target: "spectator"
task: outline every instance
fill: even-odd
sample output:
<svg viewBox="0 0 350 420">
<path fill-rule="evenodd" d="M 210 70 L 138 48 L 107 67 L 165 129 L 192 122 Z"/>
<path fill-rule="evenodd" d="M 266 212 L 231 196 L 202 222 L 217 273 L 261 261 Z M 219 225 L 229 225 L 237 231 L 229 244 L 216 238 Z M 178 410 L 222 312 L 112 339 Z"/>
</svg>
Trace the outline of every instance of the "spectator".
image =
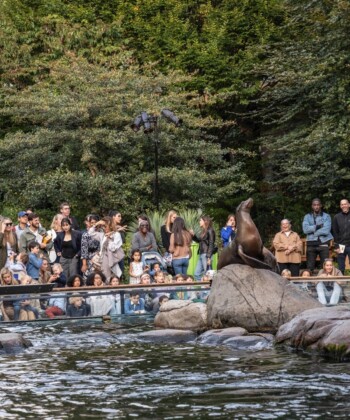
<svg viewBox="0 0 350 420">
<path fill-rule="evenodd" d="M 69 317 L 85 317 L 90 315 L 91 310 L 89 305 L 87 304 L 82 296 L 73 296 L 69 298 L 69 303 L 67 306 L 67 310 L 66 315 Z"/>
<path fill-rule="evenodd" d="M 236 224 L 235 215 L 231 214 L 230 214 L 227 219 L 226 225 L 222 228 L 220 233 L 223 245 L 223 247 L 227 247 L 232 241 L 235 237 L 236 233 Z"/>
<path fill-rule="evenodd" d="M 116 210 L 111 210 L 108 215 L 112 218 L 112 227 L 113 231 L 119 232 L 121 236 L 123 245 L 125 244 L 126 239 L 126 235 L 127 225 L 122 225 L 122 217 L 121 213 Z M 124 258 L 118 263 L 122 273 L 124 273 Z"/>
<path fill-rule="evenodd" d="M 73 275 L 78 273 L 78 264 L 80 260 L 81 250 L 81 237 L 82 235 L 80 231 L 74 230 L 72 228 L 71 222 L 69 218 L 63 218 L 61 224 L 62 228 L 62 232 L 58 232 L 54 242 L 54 245 L 56 253 L 59 258 L 60 263 L 67 278 Z"/>
<path fill-rule="evenodd" d="M 62 232 L 62 228 L 61 223 L 63 218 L 62 214 L 56 214 L 53 218 L 52 222 L 50 226 L 50 230 L 46 233 L 51 236 L 53 243 L 56 238 L 58 233 Z M 59 261 L 59 257 L 57 256 L 56 251 L 54 247 L 52 247 L 49 252 L 49 260 L 51 264 L 55 263 Z"/>
<path fill-rule="evenodd" d="M 29 243 L 33 241 L 39 242 L 40 249 L 44 254 L 44 256 L 48 258 L 48 253 L 53 246 L 53 242 L 49 236 L 46 240 L 46 230 L 40 226 L 40 220 L 39 216 L 34 213 L 30 213 L 28 216 L 28 221 L 29 225 L 22 233 L 20 237 L 19 248 L 19 252 L 29 252 L 28 247 Z"/>
<path fill-rule="evenodd" d="M 52 319 L 58 316 L 62 316 L 65 314 L 66 308 L 66 300 L 64 297 L 60 297 L 52 295 L 53 296 L 49 299 L 48 306 L 45 311 L 46 316 L 51 319 Z"/>
<path fill-rule="evenodd" d="M 141 261 L 141 253 L 138 249 L 134 249 L 132 252 L 131 256 L 131 260 L 129 268 L 129 276 L 130 274 L 129 283 L 132 284 L 139 284 L 141 275 L 149 269 L 143 269 L 143 264 Z"/>
<path fill-rule="evenodd" d="M 161 236 L 162 244 L 166 252 L 171 252 L 169 251 L 170 243 L 170 237 L 172 232 L 173 224 L 175 220 L 178 216 L 176 211 L 174 210 L 170 210 L 167 214 L 165 222 L 165 224 L 161 226 Z"/>
<path fill-rule="evenodd" d="M 4 218 L 0 224 L 0 269 L 6 266 L 6 262 L 10 262 L 9 257 L 10 257 L 18 252 L 17 237 L 13 230 L 13 224 L 10 218 Z"/>
<path fill-rule="evenodd" d="M 20 300 L 4 300 L 0 302 L 0 310 L 2 317 L 3 321 L 19 320 L 20 316 Z M 11 286 L 18 285 L 18 282 L 14 278 L 11 271 L 7 268 L 2 268 L 0 271 L 0 282 L 1 286 Z"/>
<path fill-rule="evenodd" d="M 51 267 L 48 260 L 45 258 L 43 258 L 42 263 L 39 270 L 39 283 L 44 284 L 50 283 L 53 281 L 52 276 L 53 278 L 51 271 Z"/>
<path fill-rule="evenodd" d="M 109 314 L 114 304 L 114 300 L 112 296 L 104 294 L 98 294 L 87 297 L 87 302 L 91 308 L 91 316 L 103 316 Z M 105 286 L 106 278 L 104 274 L 100 272 L 96 272 L 91 274 L 88 278 L 88 284 L 97 288 Z"/>
<path fill-rule="evenodd" d="M 273 247 L 274 245 L 276 259 L 279 265 L 280 272 L 282 273 L 283 270 L 287 269 L 291 271 L 291 276 L 295 277 L 299 276 L 299 272 L 301 260 L 302 246 L 302 242 L 298 234 L 291 229 L 291 222 L 287 219 L 283 219 L 281 222 L 281 231 L 276 234 L 273 241 Z"/>
<path fill-rule="evenodd" d="M 139 226 L 139 230 L 133 235 L 132 242 L 132 251 L 138 249 L 141 253 L 148 252 L 152 251 L 157 252 L 157 246 L 155 236 L 149 230 L 149 223 L 142 220 Z"/>
<path fill-rule="evenodd" d="M 67 279 L 66 287 L 78 288 L 84 286 L 84 281 L 83 277 L 77 274 L 69 277 L 68 281 Z"/>
<path fill-rule="evenodd" d="M 18 214 L 18 223 L 15 227 L 15 231 L 17 238 L 18 243 L 19 243 L 20 237 L 23 231 L 27 228 L 28 222 L 28 214 L 25 212 L 27 211 L 20 211 Z"/>
<path fill-rule="evenodd" d="M 114 301 L 113 306 L 110 312 L 110 315 L 113 316 L 121 314 L 121 298 L 120 293 L 115 292 L 111 292 L 111 297 L 112 297 Z M 116 276 L 115 275 L 110 278 L 109 283 L 110 287 L 115 287 L 120 285 L 120 279 Z"/>
<path fill-rule="evenodd" d="M 62 265 L 58 263 L 54 263 L 56 264 L 53 264 L 52 269 L 53 275 L 50 277 L 49 282 L 55 283 L 55 287 L 59 288 L 63 288 L 66 286 L 67 278 L 63 271 Z"/>
<path fill-rule="evenodd" d="M 199 259 L 195 271 L 194 276 L 196 281 L 200 281 L 202 276 L 208 269 L 211 265 L 215 246 L 215 232 L 212 226 L 212 219 L 208 216 L 202 216 L 200 219 L 201 234 L 198 238 L 195 234 L 192 239 L 199 243 Z"/>
<path fill-rule="evenodd" d="M 318 297 L 319 302 L 324 305 L 335 305 L 339 302 L 342 292 L 342 288 L 341 286 L 342 282 L 338 281 L 330 282 L 326 282 L 320 281 L 316 286 Z M 343 276 L 342 272 L 338 269 L 334 267 L 332 258 L 325 258 L 323 265 L 323 269 L 320 270 L 317 277 L 334 277 Z M 329 301 L 326 299 L 329 298 Z"/>
<path fill-rule="evenodd" d="M 126 299 L 124 307 L 125 311 L 125 314 L 141 314 L 145 313 L 144 299 L 140 298 L 140 295 L 138 291 L 132 291 L 130 294 L 130 298 Z"/>
<path fill-rule="evenodd" d="M 186 229 L 184 219 L 178 216 L 173 223 L 172 229 L 173 231 L 170 237 L 170 243 L 169 250 L 172 255 L 172 263 L 175 274 L 182 274 L 186 275 L 190 259 L 192 254 L 191 251 L 192 234 Z"/>
<path fill-rule="evenodd" d="M 292 275 L 291 271 L 288 269 L 283 269 L 281 272 L 281 276 L 289 280 L 289 279 Z"/>
<path fill-rule="evenodd" d="M 317 255 L 319 258 L 322 266 L 325 258 L 329 257 L 329 245 L 333 237 L 331 233 L 331 219 L 330 215 L 322 211 L 322 204 L 320 199 L 316 198 L 312 200 L 312 211 L 304 216 L 302 227 L 303 227 L 303 231 L 307 236 L 306 240 L 307 242 L 307 268 L 313 271 L 315 267 Z"/>
<path fill-rule="evenodd" d="M 82 265 L 81 270 L 83 274 L 85 279 L 92 273 L 95 269 L 93 262 L 94 257 L 99 253 L 100 247 L 100 240 L 102 239 L 102 235 L 96 230 L 94 226 L 101 218 L 97 215 L 91 214 L 86 217 L 85 222 L 87 231 L 83 233 L 81 243 L 81 255 Z M 101 269 L 101 266 L 98 268 Z"/>
<path fill-rule="evenodd" d="M 29 260 L 27 264 L 27 273 L 31 278 L 37 282 L 38 282 L 39 278 L 39 272 L 41 265 L 42 267 L 43 261 L 42 254 L 40 254 L 40 245 L 39 243 L 35 241 L 31 241 L 28 245 L 29 255 L 28 253 Z"/>
<path fill-rule="evenodd" d="M 344 274 L 345 270 L 345 261 L 347 256 L 350 263 L 350 211 L 349 213 L 350 206 L 350 202 L 346 199 L 341 199 L 340 204 L 341 212 L 335 215 L 333 222 L 333 232 L 335 244 L 334 245 L 335 251 L 337 254 L 338 269 Z"/>
<path fill-rule="evenodd" d="M 14 278 L 18 281 L 19 279 L 20 281 L 22 277 L 27 274 L 26 267 L 27 264 L 29 259 L 28 254 L 24 252 L 22 252 L 15 256 L 15 254 L 10 255 L 5 267 L 10 269 L 13 274 Z"/>
<path fill-rule="evenodd" d="M 64 202 L 60 204 L 60 213 L 62 214 L 63 218 L 68 218 L 72 227 L 73 230 L 79 230 L 79 225 L 75 217 L 70 214 L 71 211 L 70 206 L 68 202 Z"/>
<path fill-rule="evenodd" d="M 22 321 L 34 320 L 39 318 L 40 302 L 38 299 L 30 299 L 28 295 L 23 295 L 21 300 L 20 303 L 20 317 Z M 20 284 L 22 285 L 26 285 L 33 284 L 33 280 L 29 275 L 25 275 L 21 280 Z"/>
</svg>

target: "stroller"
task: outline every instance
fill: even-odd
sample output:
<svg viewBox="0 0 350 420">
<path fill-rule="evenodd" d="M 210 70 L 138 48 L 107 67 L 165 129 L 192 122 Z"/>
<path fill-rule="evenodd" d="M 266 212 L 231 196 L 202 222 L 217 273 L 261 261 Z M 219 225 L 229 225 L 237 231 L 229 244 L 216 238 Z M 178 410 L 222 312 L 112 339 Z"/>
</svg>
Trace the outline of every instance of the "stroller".
<svg viewBox="0 0 350 420">
<path fill-rule="evenodd" d="M 148 265 L 151 269 L 155 263 L 159 263 L 160 267 L 163 272 L 167 272 L 167 264 L 163 257 L 157 252 L 151 251 L 153 252 L 144 252 L 143 251 L 141 260 L 144 266 Z"/>
</svg>

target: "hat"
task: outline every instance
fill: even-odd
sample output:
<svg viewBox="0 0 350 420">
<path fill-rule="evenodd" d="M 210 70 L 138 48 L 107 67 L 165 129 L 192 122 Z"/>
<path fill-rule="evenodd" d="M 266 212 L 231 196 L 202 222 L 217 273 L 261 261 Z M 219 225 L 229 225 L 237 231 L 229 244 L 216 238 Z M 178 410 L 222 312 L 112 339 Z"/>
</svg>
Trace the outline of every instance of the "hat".
<svg viewBox="0 0 350 420">
<path fill-rule="evenodd" d="M 18 213 L 18 217 L 21 217 L 28 216 L 28 215 L 25 211 L 21 211 Z"/>
</svg>

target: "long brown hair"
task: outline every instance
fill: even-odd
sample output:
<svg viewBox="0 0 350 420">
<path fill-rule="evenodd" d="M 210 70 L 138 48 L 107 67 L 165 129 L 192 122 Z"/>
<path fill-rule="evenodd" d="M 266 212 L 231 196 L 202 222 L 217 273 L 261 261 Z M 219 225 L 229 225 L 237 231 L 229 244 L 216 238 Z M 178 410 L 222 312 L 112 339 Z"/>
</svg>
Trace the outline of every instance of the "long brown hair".
<svg viewBox="0 0 350 420">
<path fill-rule="evenodd" d="M 188 235 L 190 238 L 191 236 L 190 232 L 186 229 L 185 223 L 183 218 L 179 217 L 177 217 L 174 222 L 173 224 L 174 244 L 177 246 L 183 246 L 184 244 L 184 235 Z"/>
<path fill-rule="evenodd" d="M 204 227 L 202 227 L 202 231 L 201 236 L 203 238 L 205 237 L 209 229 L 212 228 L 212 222 L 211 218 L 207 215 L 204 215 L 200 217 L 204 222 Z"/>
</svg>

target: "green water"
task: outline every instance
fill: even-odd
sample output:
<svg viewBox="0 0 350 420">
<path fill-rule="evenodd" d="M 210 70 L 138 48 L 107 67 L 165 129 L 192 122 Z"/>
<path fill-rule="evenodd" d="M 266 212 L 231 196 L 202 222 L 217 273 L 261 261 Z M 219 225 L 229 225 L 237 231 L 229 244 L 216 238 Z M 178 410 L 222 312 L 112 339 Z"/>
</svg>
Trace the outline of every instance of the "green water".
<svg viewBox="0 0 350 420">
<path fill-rule="evenodd" d="M 238 351 L 223 347 L 211 347 L 195 344 L 168 345 L 142 342 L 137 339 L 137 333 L 151 328 L 151 324 L 135 318 L 133 324 L 67 323 L 30 324 L 3 328 L 1 332 L 8 331 L 22 332 L 35 345 L 18 355 L 0 355 L 0 418 L 13 419 L 29 418 L 38 419 L 98 418 L 114 419 L 121 418 L 160 419 L 211 418 L 240 419 L 349 418 L 350 400 L 348 396 L 350 388 L 350 364 L 330 363 L 320 358 L 298 355 L 282 349 L 271 348 L 259 351 Z"/>
</svg>

